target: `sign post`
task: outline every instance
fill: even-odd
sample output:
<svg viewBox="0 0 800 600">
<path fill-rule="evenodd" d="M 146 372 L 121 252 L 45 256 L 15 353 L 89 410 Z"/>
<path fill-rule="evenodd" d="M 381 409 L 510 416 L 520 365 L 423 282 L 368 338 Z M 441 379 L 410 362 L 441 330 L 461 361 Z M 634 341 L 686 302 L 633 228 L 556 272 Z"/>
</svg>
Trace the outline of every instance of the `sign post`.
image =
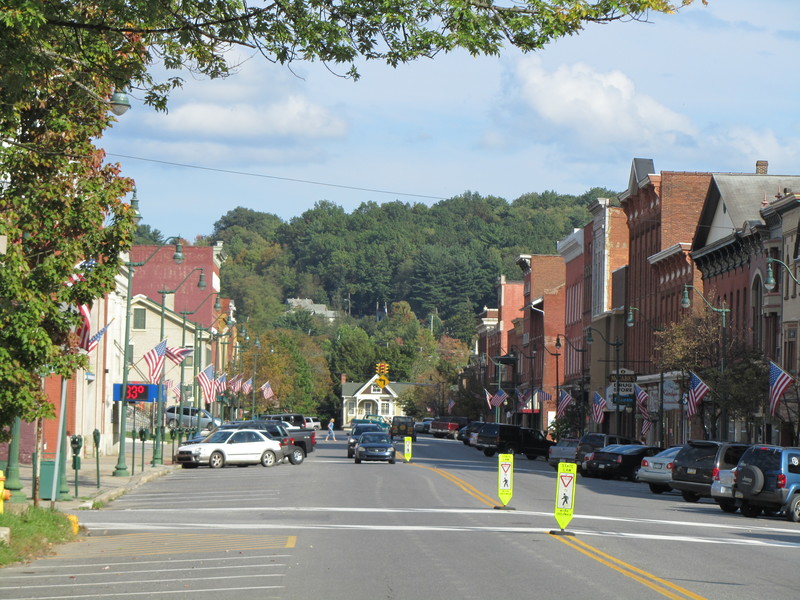
<svg viewBox="0 0 800 600">
<path fill-rule="evenodd" d="M 410 463 L 412 459 L 412 437 L 407 435 L 404 439 L 404 463 Z"/>
<path fill-rule="evenodd" d="M 550 533 L 556 535 L 561 535 L 574 536 L 574 534 L 565 530 L 573 517 L 574 507 L 575 491 L 577 476 L 577 465 L 574 463 L 565 463 L 561 462 L 558 466 L 554 516 L 561 530 L 551 530 Z"/>
<path fill-rule="evenodd" d="M 495 506 L 494 508 L 500 510 L 516 510 L 507 506 L 513 495 L 513 464 L 514 454 L 500 454 L 498 457 L 498 496 L 503 504 L 503 506 Z"/>
</svg>

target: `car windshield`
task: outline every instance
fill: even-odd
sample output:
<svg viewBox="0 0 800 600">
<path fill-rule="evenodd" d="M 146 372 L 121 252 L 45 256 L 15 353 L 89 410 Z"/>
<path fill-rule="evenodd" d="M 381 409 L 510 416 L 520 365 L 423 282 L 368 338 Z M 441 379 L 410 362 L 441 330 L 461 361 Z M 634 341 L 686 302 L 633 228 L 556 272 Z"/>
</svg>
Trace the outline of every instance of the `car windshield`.
<svg viewBox="0 0 800 600">
<path fill-rule="evenodd" d="M 237 430 L 229 429 L 219 429 L 204 440 L 205 443 L 222 443 L 226 442 L 229 438 Z"/>
<path fill-rule="evenodd" d="M 654 458 L 658 458 L 667 459 L 674 458 L 677 454 L 682 448 L 681 446 L 674 446 L 676 447 L 669 448 L 661 452 L 654 456 Z"/>
<path fill-rule="evenodd" d="M 390 443 L 388 436 L 384 434 L 372 433 L 364 433 L 360 439 L 360 443 Z"/>
<path fill-rule="evenodd" d="M 357 425 L 353 432 L 353 436 L 357 436 L 365 432 L 374 431 L 379 431 L 380 427 L 376 425 Z"/>
<path fill-rule="evenodd" d="M 718 449 L 718 445 L 704 444 L 689 444 L 685 446 L 680 454 L 680 459 L 682 463 L 690 463 L 713 462 L 715 458 Z"/>
</svg>

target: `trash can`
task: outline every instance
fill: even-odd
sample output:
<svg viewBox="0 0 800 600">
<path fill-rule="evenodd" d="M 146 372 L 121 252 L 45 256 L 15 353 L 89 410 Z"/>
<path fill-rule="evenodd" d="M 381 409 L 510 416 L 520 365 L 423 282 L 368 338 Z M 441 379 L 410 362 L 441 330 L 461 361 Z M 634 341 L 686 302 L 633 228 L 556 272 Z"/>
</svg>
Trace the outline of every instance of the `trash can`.
<svg viewBox="0 0 800 600">
<path fill-rule="evenodd" d="M 54 500 L 53 487 L 53 479 L 56 467 L 56 462 L 53 460 L 43 460 L 40 462 L 39 485 L 39 498 L 45 500 Z M 58 487 L 58 482 L 56 482 L 56 487 Z"/>
</svg>

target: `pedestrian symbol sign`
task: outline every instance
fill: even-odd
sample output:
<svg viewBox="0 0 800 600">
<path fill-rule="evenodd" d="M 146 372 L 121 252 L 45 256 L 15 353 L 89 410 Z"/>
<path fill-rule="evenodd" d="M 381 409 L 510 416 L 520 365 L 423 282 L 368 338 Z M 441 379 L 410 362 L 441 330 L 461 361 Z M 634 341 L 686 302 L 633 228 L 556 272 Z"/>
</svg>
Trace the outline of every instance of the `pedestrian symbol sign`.
<svg viewBox="0 0 800 600">
<path fill-rule="evenodd" d="M 404 462 L 411 462 L 412 458 L 412 437 L 407 435 L 404 439 Z"/>
<path fill-rule="evenodd" d="M 503 507 L 507 505 L 513 495 L 513 454 L 500 454 L 498 458 L 498 496 L 503 504 Z"/>
<path fill-rule="evenodd" d="M 558 467 L 557 478 L 555 510 L 555 518 L 562 530 L 565 529 L 573 518 L 574 507 L 575 491 L 577 476 L 577 465 L 573 463 L 559 463 Z"/>
</svg>

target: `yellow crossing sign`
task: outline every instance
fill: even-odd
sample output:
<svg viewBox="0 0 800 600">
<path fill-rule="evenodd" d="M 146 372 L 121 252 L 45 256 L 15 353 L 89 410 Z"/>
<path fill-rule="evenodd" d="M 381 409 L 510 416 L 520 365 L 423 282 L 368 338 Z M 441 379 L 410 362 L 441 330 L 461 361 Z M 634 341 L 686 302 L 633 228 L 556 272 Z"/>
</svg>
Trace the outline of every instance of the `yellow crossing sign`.
<svg viewBox="0 0 800 600">
<path fill-rule="evenodd" d="M 498 495 L 505 508 L 513 495 L 513 466 L 514 454 L 500 454 L 498 457 Z"/>
<path fill-rule="evenodd" d="M 559 463 L 558 467 L 557 478 L 555 510 L 555 518 L 559 525 L 562 531 L 568 526 L 573 517 L 576 482 L 577 478 L 577 465 L 574 463 Z"/>
</svg>

